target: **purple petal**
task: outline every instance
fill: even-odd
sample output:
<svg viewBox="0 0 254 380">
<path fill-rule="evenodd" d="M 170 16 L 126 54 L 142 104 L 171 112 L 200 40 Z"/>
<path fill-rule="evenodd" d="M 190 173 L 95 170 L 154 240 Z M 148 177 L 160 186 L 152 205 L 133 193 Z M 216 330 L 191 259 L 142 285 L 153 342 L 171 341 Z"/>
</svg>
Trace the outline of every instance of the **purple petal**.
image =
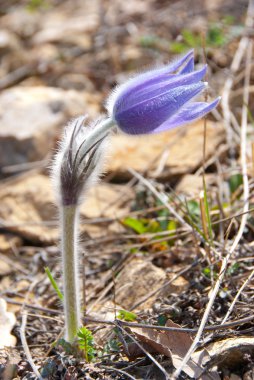
<svg viewBox="0 0 254 380">
<path fill-rule="evenodd" d="M 192 50 L 185 55 L 181 58 L 161 68 L 151 70 L 151 71 L 141 74 L 133 78 L 126 82 L 124 86 L 119 86 L 119 93 L 113 94 L 113 100 L 115 97 L 115 106 L 118 107 L 123 97 L 128 97 L 130 93 L 137 92 L 145 86 L 149 86 L 159 81 L 162 76 L 162 79 L 168 78 L 169 75 L 175 72 L 188 60 L 194 55 L 194 51 Z M 110 105 L 110 98 L 109 103 Z"/>
<path fill-rule="evenodd" d="M 178 74 L 185 74 L 190 73 L 194 71 L 194 58 L 193 55 L 183 68 L 179 70 Z"/>
<path fill-rule="evenodd" d="M 156 78 L 160 77 L 162 74 L 162 76 L 175 73 L 180 67 L 184 65 L 186 61 L 193 57 L 194 53 L 193 49 L 186 54 L 177 60 L 176 60 L 160 68 L 156 68 L 145 73 L 142 73 L 136 77 L 132 78 L 127 84 L 133 84 L 131 83 L 132 81 L 135 88 L 136 90 L 140 83 L 142 85 L 144 84 L 149 85 L 153 83 L 155 79 Z"/>
<path fill-rule="evenodd" d="M 197 83 L 185 86 L 179 86 L 163 93 L 148 100 L 139 103 L 132 107 L 116 113 L 115 118 L 116 122 L 120 129 L 129 134 L 142 134 L 151 133 L 155 130 L 168 119 L 178 112 L 182 106 L 198 94 L 205 88 L 205 84 L 202 82 Z"/>
<path fill-rule="evenodd" d="M 212 110 L 217 106 L 221 98 L 220 97 L 211 102 L 212 103 L 201 102 L 197 102 L 191 103 L 183 107 L 178 113 L 174 115 L 162 124 L 156 129 L 153 130 L 153 133 L 156 133 L 168 130 L 186 124 L 188 124 L 204 116 Z"/>
<path fill-rule="evenodd" d="M 116 104 L 113 110 L 113 115 L 120 113 L 138 104 L 143 101 L 146 101 L 155 97 L 161 94 L 171 90 L 176 87 L 190 85 L 199 82 L 204 76 L 206 74 L 207 66 L 205 66 L 201 69 L 184 75 L 180 75 L 176 74 L 172 76 L 166 80 L 159 80 L 154 84 L 148 87 L 145 84 L 140 91 L 134 92 L 127 97 L 123 96 L 120 102 L 120 98 L 118 104 Z"/>
</svg>

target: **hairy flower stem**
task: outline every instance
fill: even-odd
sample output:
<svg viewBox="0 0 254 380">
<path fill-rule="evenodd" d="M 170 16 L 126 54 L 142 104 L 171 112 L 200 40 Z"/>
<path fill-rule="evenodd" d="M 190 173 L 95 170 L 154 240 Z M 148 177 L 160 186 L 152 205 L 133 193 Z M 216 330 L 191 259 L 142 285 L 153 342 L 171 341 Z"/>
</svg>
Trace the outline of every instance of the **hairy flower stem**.
<svg viewBox="0 0 254 380">
<path fill-rule="evenodd" d="M 111 118 L 107 118 L 103 120 L 99 122 L 99 123 L 87 136 L 86 141 L 83 145 L 82 143 L 82 148 L 85 152 L 86 148 L 87 150 L 97 141 L 101 139 L 106 136 L 115 124 L 115 121 Z"/>
<path fill-rule="evenodd" d="M 79 265 L 78 238 L 79 216 L 79 206 L 82 202 L 83 198 L 87 191 L 99 178 L 101 172 L 107 140 L 114 124 L 113 120 L 109 118 L 100 121 L 92 127 L 84 127 L 84 116 L 74 120 L 67 128 L 64 134 L 52 167 L 52 177 L 58 200 L 60 215 L 60 228 L 62 259 L 63 281 L 63 291 L 65 322 L 65 339 L 72 344 L 76 339 L 78 330 L 81 326 L 81 317 L 79 297 L 80 297 L 79 282 L 79 273 L 78 269 Z"/>
<path fill-rule="evenodd" d="M 78 215 L 79 213 L 77 205 L 61 206 L 61 234 L 62 256 L 63 281 L 64 287 L 64 302 L 65 324 L 65 338 L 68 342 L 73 343 L 77 335 L 77 332 L 80 326 L 80 313 L 79 290 L 78 255 L 77 238 L 78 240 Z"/>
</svg>

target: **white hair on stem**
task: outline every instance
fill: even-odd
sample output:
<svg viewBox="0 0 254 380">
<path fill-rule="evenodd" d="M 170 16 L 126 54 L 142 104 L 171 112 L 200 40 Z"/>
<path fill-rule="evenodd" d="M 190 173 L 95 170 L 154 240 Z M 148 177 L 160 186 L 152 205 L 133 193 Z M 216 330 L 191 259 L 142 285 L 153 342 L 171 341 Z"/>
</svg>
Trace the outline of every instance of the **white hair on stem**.
<svg viewBox="0 0 254 380">
<path fill-rule="evenodd" d="M 62 262 L 65 324 L 65 339 L 71 343 L 75 341 L 78 329 L 81 324 L 81 318 L 79 297 L 80 293 L 79 284 L 79 255 L 78 238 L 79 216 L 79 207 L 87 190 L 97 182 L 102 171 L 106 150 L 108 143 L 108 137 L 112 129 L 113 121 L 110 119 L 99 120 L 94 124 L 90 126 L 83 126 L 87 116 L 82 116 L 70 122 L 64 131 L 59 147 L 52 164 L 51 173 L 52 180 L 59 209 Z"/>
</svg>

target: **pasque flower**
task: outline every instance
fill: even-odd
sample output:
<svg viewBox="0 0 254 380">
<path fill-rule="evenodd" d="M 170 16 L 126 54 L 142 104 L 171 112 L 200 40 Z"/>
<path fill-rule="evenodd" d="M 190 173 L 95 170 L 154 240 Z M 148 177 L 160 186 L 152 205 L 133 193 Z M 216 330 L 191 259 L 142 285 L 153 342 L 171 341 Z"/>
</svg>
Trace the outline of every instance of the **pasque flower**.
<svg viewBox="0 0 254 380">
<path fill-rule="evenodd" d="M 63 285 L 65 324 L 65 339 L 72 343 L 75 341 L 79 327 L 81 326 L 81 314 L 79 298 L 79 252 L 78 243 L 79 207 L 86 192 L 98 179 L 102 169 L 109 132 L 112 122 L 107 120 L 100 120 L 94 125 L 89 127 L 84 125 L 85 117 L 79 117 L 71 122 L 65 130 L 57 153 L 54 159 L 51 172 L 56 196 L 59 208 L 61 248 L 62 258 Z"/>
<path fill-rule="evenodd" d="M 84 116 L 73 120 L 66 129 L 52 166 L 52 177 L 59 209 L 63 280 L 64 309 L 65 319 L 65 339 L 71 343 L 75 342 L 78 330 L 81 325 L 81 310 L 79 300 L 79 249 L 78 245 L 79 209 L 81 203 L 86 192 L 99 177 L 105 156 L 105 149 L 115 124 L 124 132 L 131 135 L 147 134 L 164 131 L 193 121 L 203 116 L 213 109 L 219 103 L 219 98 L 210 103 L 192 101 L 206 88 L 206 83 L 202 81 L 207 70 L 206 66 L 194 72 L 194 59 L 193 50 L 180 59 L 168 65 L 137 76 L 118 88 L 110 97 L 107 105 L 108 117 L 100 120 L 92 126 L 84 127 Z"/>
<path fill-rule="evenodd" d="M 220 99 L 220 97 L 210 103 L 192 101 L 206 88 L 207 83 L 201 81 L 206 74 L 207 66 L 203 66 L 200 70 L 194 71 L 194 53 L 191 51 L 178 60 L 161 68 L 158 68 L 136 76 L 117 88 L 112 94 L 108 100 L 107 107 L 109 115 L 123 132 L 133 135 L 146 134 L 161 132 L 189 123 L 202 117 L 216 107 Z"/>
</svg>

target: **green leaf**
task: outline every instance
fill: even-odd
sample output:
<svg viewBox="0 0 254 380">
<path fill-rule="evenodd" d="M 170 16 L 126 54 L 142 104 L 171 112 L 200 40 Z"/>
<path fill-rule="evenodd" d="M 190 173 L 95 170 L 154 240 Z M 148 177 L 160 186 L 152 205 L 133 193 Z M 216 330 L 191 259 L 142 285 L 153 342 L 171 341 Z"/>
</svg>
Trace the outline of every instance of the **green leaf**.
<svg viewBox="0 0 254 380">
<path fill-rule="evenodd" d="M 189 214 L 189 215 L 194 222 L 196 222 L 200 220 L 200 208 L 199 203 L 195 200 L 190 200 L 188 201 L 187 202 L 187 206 Z"/>
<path fill-rule="evenodd" d="M 166 209 L 161 209 L 163 210 L 159 210 L 157 214 L 162 220 L 159 220 L 160 227 L 162 231 L 168 230 L 167 229 L 168 225 L 169 221 L 168 223 L 169 211 Z"/>
<path fill-rule="evenodd" d="M 143 221 L 134 218 L 128 217 L 121 222 L 126 226 L 132 229 L 139 234 L 142 234 L 146 232 L 146 226 L 145 226 Z"/>
<path fill-rule="evenodd" d="M 30 12 L 38 11 L 42 9 L 47 10 L 49 7 L 49 3 L 45 0 L 29 0 L 26 7 Z"/>
<path fill-rule="evenodd" d="M 93 337 L 92 332 L 85 327 L 81 327 L 78 331 L 77 335 L 78 339 L 78 343 L 79 347 L 82 351 L 84 351 L 86 361 L 89 362 L 93 359 L 95 354 L 94 345 L 94 341 Z"/>
<path fill-rule="evenodd" d="M 220 47 L 226 44 L 227 40 L 224 34 L 224 32 L 220 27 L 216 25 L 212 25 L 208 30 L 207 34 L 207 38 L 206 41 L 207 45 L 212 45 L 218 47 Z"/>
<path fill-rule="evenodd" d="M 185 42 L 187 43 L 189 47 L 193 47 L 201 46 L 201 37 L 198 35 L 196 35 L 192 32 L 190 30 L 184 29 L 181 33 Z"/>
<path fill-rule="evenodd" d="M 114 339 L 111 339 L 105 344 L 104 349 L 105 352 L 108 353 L 117 352 L 115 353 L 119 352 L 121 344 L 118 339 L 112 338 Z"/>
<path fill-rule="evenodd" d="M 238 188 L 240 186 L 243 184 L 243 179 L 242 174 L 236 173 L 238 174 L 233 174 L 229 179 L 229 186 L 231 194 L 233 194 Z"/>
<path fill-rule="evenodd" d="M 179 54 L 183 53 L 188 49 L 188 45 L 186 43 L 182 42 L 179 42 L 175 41 L 170 44 L 170 50 L 172 53 Z"/>
<path fill-rule="evenodd" d="M 228 268 L 226 273 L 229 275 L 233 275 L 237 273 L 239 269 L 240 266 L 239 263 L 235 263 L 233 264 Z"/>
<path fill-rule="evenodd" d="M 189 201 L 185 201 L 185 205 L 187 213 L 187 219 L 189 224 L 205 239 L 204 233 L 203 232 L 200 228 L 199 226 L 200 222 L 200 209 L 199 204 L 197 201 L 193 200 Z M 198 213 L 198 215 L 195 214 Z"/>
<path fill-rule="evenodd" d="M 142 47 L 149 48 L 156 48 L 158 40 L 158 38 L 156 36 L 152 35 L 145 35 L 140 38 L 140 44 Z"/>
<path fill-rule="evenodd" d="M 60 300 L 63 301 L 63 295 L 60 290 L 55 280 L 54 279 L 50 270 L 48 267 L 45 267 L 44 269 L 51 283 L 51 284 L 55 290 Z"/>
<path fill-rule="evenodd" d="M 175 231 L 177 227 L 177 222 L 174 220 L 170 220 L 167 225 L 167 230 L 170 231 Z"/>
<path fill-rule="evenodd" d="M 233 15 L 227 14 L 229 15 L 225 15 L 222 20 L 223 23 L 227 25 L 232 25 L 235 21 L 235 17 Z"/>
<path fill-rule="evenodd" d="M 67 355 L 72 355 L 74 353 L 74 349 L 71 343 L 68 342 L 64 339 L 62 338 L 57 341 L 57 346 L 61 346 Z"/>
<path fill-rule="evenodd" d="M 206 277 L 211 278 L 213 275 L 213 278 L 214 280 L 218 278 L 217 268 L 215 267 L 213 267 L 213 272 L 211 268 L 212 267 L 205 267 L 202 271 L 202 272 Z"/>
<path fill-rule="evenodd" d="M 161 226 L 159 222 L 155 220 L 147 220 L 146 231 L 144 232 L 152 233 L 161 232 L 162 230 Z"/>
<path fill-rule="evenodd" d="M 206 183 L 205 182 L 205 178 L 203 175 L 203 184 L 204 198 L 204 202 L 206 215 L 208 227 L 208 230 L 210 242 L 212 245 L 213 241 L 213 233 L 211 220 L 209 207 L 207 195 Z"/>
<path fill-rule="evenodd" d="M 137 319 L 137 315 L 135 313 L 127 311 L 123 309 L 122 309 L 118 311 L 117 317 L 118 319 L 123 320 L 127 322 L 132 322 L 136 320 Z"/>
<path fill-rule="evenodd" d="M 163 314 L 161 315 L 159 315 L 157 319 L 159 327 L 160 326 L 165 326 L 168 319 L 168 316 L 167 316 Z"/>
<path fill-rule="evenodd" d="M 207 267 L 202 270 L 202 271 L 205 276 L 209 278 L 211 278 L 211 269 L 208 267 Z"/>
</svg>

